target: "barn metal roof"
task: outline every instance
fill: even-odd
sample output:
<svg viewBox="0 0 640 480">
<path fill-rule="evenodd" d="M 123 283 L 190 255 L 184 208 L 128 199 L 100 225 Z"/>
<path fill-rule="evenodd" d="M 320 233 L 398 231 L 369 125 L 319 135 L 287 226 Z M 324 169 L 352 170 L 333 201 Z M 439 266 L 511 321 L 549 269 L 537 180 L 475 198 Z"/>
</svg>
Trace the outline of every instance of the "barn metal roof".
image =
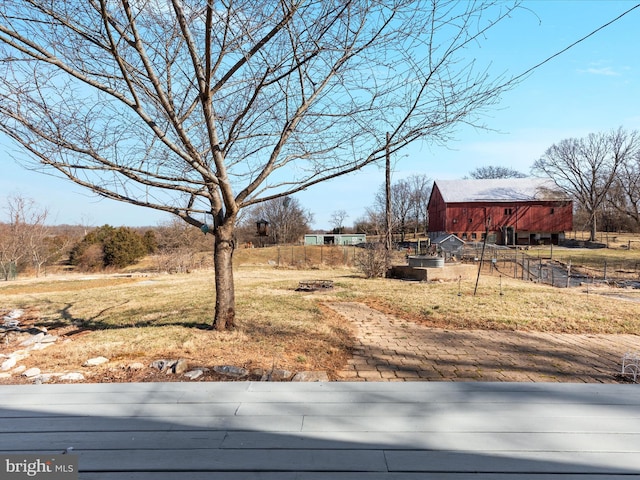
<svg viewBox="0 0 640 480">
<path fill-rule="evenodd" d="M 438 180 L 433 183 L 437 186 L 445 202 L 449 203 L 484 202 L 545 201 L 566 201 L 570 198 L 557 186 L 553 180 L 546 178 L 528 177 L 526 178 L 487 179 L 443 180 Z"/>
</svg>

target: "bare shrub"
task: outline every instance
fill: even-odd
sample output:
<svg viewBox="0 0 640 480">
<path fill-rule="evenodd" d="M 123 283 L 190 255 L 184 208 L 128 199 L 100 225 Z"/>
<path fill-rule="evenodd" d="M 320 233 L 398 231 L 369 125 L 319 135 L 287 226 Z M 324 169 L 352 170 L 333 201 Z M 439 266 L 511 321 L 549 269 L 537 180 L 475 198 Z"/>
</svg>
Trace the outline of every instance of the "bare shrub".
<svg viewBox="0 0 640 480">
<path fill-rule="evenodd" d="M 104 269 L 104 253 L 101 245 L 96 243 L 88 246 L 84 249 L 76 259 L 76 267 L 81 271 L 98 271 Z"/>
<path fill-rule="evenodd" d="M 212 256 L 202 252 L 193 252 L 187 247 L 170 250 L 164 250 L 153 257 L 156 268 L 159 272 L 174 273 L 189 273 L 194 270 L 209 268 L 213 266 Z"/>
<path fill-rule="evenodd" d="M 377 244 L 373 245 L 370 245 L 355 254 L 355 267 L 359 270 L 368 278 L 376 278 L 385 276 L 386 270 L 386 262 L 387 252 L 382 244 Z"/>
</svg>

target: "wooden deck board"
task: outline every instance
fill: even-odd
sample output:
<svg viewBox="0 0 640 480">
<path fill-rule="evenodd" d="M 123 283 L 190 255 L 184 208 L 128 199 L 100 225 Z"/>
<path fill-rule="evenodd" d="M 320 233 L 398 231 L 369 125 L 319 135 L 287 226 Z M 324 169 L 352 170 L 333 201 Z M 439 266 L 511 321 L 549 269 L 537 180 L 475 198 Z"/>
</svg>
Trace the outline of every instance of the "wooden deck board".
<svg viewBox="0 0 640 480">
<path fill-rule="evenodd" d="M 396 432 L 377 435 L 370 432 L 328 432 L 300 435 L 274 435 L 270 433 L 244 432 L 229 432 L 221 443 L 220 448 L 249 449 L 294 449 L 298 448 L 331 449 L 339 448 L 348 449 L 356 448 L 395 450 L 417 449 L 474 452 L 545 452 L 560 449 L 565 452 L 614 453 L 634 453 L 640 456 L 640 434 L 584 433 L 496 433 L 442 432 Z"/>
<path fill-rule="evenodd" d="M 107 473 L 101 472 L 99 473 L 86 473 L 81 477 L 85 480 L 360 480 L 364 479 L 369 480 L 634 480 L 635 476 L 611 474 L 585 476 L 584 474 L 545 474 L 511 473 L 504 474 L 498 473 L 455 473 L 439 472 L 435 473 L 423 472 L 416 473 L 398 472 L 369 472 L 365 475 L 360 472 L 306 472 L 302 475 L 296 472 L 154 472 L 150 473 L 136 472 L 124 472 Z"/>
<path fill-rule="evenodd" d="M 253 417 L 225 416 L 208 416 L 205 411 L 201 417 L 181 417 L 176 415 L 163 419 L 154 417 L 142 418 L 123 418 L 86 416 L 66 417 L 54 416 L 50 418 L 3 419 L 1 431 L 17 433 L 25 432 L 78 432 L 82 431 L 97 432 L 119 431 L 123 432 L 136 431 L 165 431 L 180 430 L 184 431 L 217 430 L 269 430 L 277 432 L 297 432 L 301 430 L 303 417 L 286 415 Z"/>
<path fill-rule="evenodd" d="M 426 480 L 574 480 L 586 478 L 592 480 L 640 478 L 640 388 L 636 385 L 481 383 L 249 383 L 193 383 L 0 386 L 0 454 L 59 452 L 71 446 L 78 456 L 81 480 L 220 480 L 301 480 Z"/>
<path fill-rule="evenodd" d="M 62 451 L 71 446 L 80 446 L 85 450 L 163 449 L 168 445 L 178 445 L 182 448 L 194 449 L 209 448 L 232 449 L 345 449 L 350 450 L 354 448 L 396 450 L 411 448 L 430 450 L 467 451 L 471 452 L 528 451 L 533 452 L 558 450 L 576 452 L 615 452 L 640 454 L 640 434 L 602 433 L 545 433 L 405 432 L 386 432 L 379 434 L 372 432 L 341 432 L 289 433 L 285 434 L 239 431 L 177 430 L 169 431 L 151 430 L 104 431 L 98 432 L 46 432 L 0 433 L 0 443 L 6 446 L 4 451 Z"/>
</svg>

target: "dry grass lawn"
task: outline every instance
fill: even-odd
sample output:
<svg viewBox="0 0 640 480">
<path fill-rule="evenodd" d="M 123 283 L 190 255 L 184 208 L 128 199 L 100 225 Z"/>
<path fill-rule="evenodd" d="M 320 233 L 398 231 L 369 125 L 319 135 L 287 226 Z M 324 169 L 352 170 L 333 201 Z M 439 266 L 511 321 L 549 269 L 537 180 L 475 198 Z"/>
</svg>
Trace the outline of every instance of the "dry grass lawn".
<svg viewBox="0 0 640 480">
<path fill-rule="evenodd" d="M 157 380 L 128 371 L 126 367 L 135 362 L 148 363 L 159 358 L 184 358 L 193 366 L 233 365 L 252 369 L 323 370 L 332 374 L 341 369 L 349 357 L 354 338 L 349 323 L 324 306 L 328 302 L 359 301 L 386 312 L 431 326 L 453 329 L 484 329 L 549 331 L 579 333 L 623 333 L 640 334 L 640 296 L 634 291 L 601 287 L 558 289 L 538 284 L 482 275 L 477 294 L 473 295 L 475 278 L 448 282 L 422 283 L 383 279 L 367 280 L 350 268 L 283 269 L 253 260 L 236 266 L 237 329 L 228 333 L 209 330 L 213 312 L 213 271 L 202 271 L 184 275 L 110 276 L 90 276 L 68 275 L 62 277 L 22 280 L 0 284 L 0 316 L 17 307 L 26 310 L 24 321 L 62 336 L 56 345 L 40 352 L 34 352 L 20 363 L 28 367 L 37 366 L 44 371 L 81 371 L 93 375 L 89 381 Z M 313 293 L 296 291 L 299 282 L 310 279 L 334 280 L 334 290 Z M 111 360 L 107 367 L 88 370 L 81 366 L 86 359 L 103 355 Z M 16 345 L 0 343 L 0 354 L 16 350 Z"/>
<path fill-rule="evenodd" d="M 134 361 L 147 364 L 156 359 L 183 358 L 195 366 L 233 365 L 251 369 L 321 370 L 332 372 L 344 365 L 352 341 L 349 326 L 341 319 L 324 310 L 315 296 L 296 293 L 297 282 L 292 276 L 304 278 L 303 272 L 249 268 L 237 272 L 237 307 L 238 329 L 228 332 L 216 332 L 208 329 L 212 319 L 214 300 L 212 284 L 213 272 L 206 271 L 183 275 L 165 275 L 131 278 L 103 278 L 39 280 L 8 283 L 0 286 L 0 315 L 13 308 L 25 309 L 31 325 L 45 328 L 65 338 L 54 347 L 34 353 L 22 362 L 28 367 L 37 366 L 43 370 L 76 371 L 89 357 L 104 356 L 110 359 L 110 367 L 118 366 L 123 370 Z M 16 346 L 2 345 L 0 351 L 7 350 Z M 115 373 L 103 372 L 104 380 Z"/>
</svg>

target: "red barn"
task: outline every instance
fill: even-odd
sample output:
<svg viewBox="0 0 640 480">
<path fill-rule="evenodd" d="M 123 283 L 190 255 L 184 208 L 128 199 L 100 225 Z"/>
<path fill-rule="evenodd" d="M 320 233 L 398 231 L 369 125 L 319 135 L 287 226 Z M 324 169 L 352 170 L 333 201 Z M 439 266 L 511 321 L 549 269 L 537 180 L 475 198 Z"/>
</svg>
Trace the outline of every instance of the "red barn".
<svg viewBox="0 0 640 480">
<path fill-rule="evenodd" d="M 482 241 L 488 231 L 488 242 L 504 245 L 516 245 L 557 244 L 564 240 L 564 232 L 572 230 L 573 210 L 572 200 L 549 179 L 533 178 L 511 178 L 507 179 L 496 179 L 435 181 L 428 205 L 430 234 L 452 233 L 467 241 Z"/>
</svg>

